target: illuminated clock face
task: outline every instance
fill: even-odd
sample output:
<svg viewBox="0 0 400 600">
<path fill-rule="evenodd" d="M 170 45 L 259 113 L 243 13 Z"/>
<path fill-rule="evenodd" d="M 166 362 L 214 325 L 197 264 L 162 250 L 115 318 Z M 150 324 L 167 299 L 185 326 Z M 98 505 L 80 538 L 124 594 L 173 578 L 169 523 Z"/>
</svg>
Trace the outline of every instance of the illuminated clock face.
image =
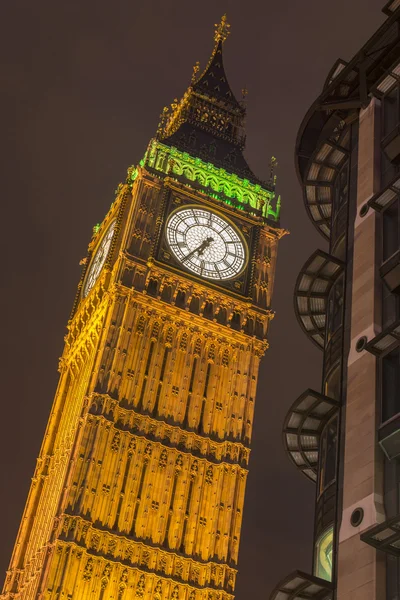
<svg viewBox="0 0 400 600">
<path fill-rule="evenodd" d="M 84 287 L 83 296 L 86 297 L 94 286 L 98 278 L 103 267 L 109 252 L 115 229 L 115 221 L 111 223 L 103 237 L 94 255 L 87 274 Z"/>
<path fill-rule="evenodd" d="M 174 212 L 169 219 L 166 226 L 166 236 L 170 249 L 181 264 L 190 271 L 202 277 L 215 280 L 226 280 L 236 277 L 244 268 L 246 261 L 246 254 L 244 242 L 235 227 L 218 215 L 206 209 L 195 207 L 185 207 Z"/>
</svg>

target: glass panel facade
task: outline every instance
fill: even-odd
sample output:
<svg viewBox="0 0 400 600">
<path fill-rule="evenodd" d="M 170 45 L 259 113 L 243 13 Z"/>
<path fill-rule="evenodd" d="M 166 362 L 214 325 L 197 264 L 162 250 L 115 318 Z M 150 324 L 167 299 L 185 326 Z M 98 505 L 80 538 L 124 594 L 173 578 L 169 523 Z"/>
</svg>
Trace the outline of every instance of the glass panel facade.
<svg viewBox="0 0 400 600">
<path fill-rule="evenodd" d="M 393 131 L 399 121 L 399 88 L 395 87 L 385 96 L 382 104 L 383 116 L 383 137 L 385 137 Z"/>
<path fill-rule="evenodd" d="M 333 526 L 327 530 L 318 538 L 315 549 L 315 576 L 316 576 L 328 581 L 332 581 L 333 538 Z"/>
<path fill-rule="evenodd" d="M 344 290 L 344 277 L 342 274 L 331 288 L 328 301 L 327 322 L 327 332 L 328 340 L 342 325 L 343 308 Z"/>
<path fill-rule="evenodd" d="M 338 435 L 338 419 L 336 417 L 330 421 L 324 429 L 321 436 L 320 445 L 319 485 L 319 494 L 322 494 L 326 489 L 326 488 L 334 482 L 336 477 L 337 442 Z"/>
<path fill-rule="evenodd" d="M 383 99 L 382 104 L 382 140 L 393 134 L 395 129 L 400 123 L 400 109 L 399 94 L 400 88 L 397 86 L 390 91 Z M 390 160 L 383 150 L 381 156 L 381 180 L 382 186 L 387 185 L 399 170 L 399 164 L 390 161 Z"/>
<path fill-rule="evenodd" d="M 400 353 L 398 348 L 382 359 L 382 414 L 381 416 L 382 422 L 385 422 L 400 412 L 400 396 L 399 392 L 400 388 Z"/>
<path fill-rule="evenodd" d="M 390 291 L 384 283 L 382 283 L 382 329 L 385 329 L 399 319 L 400 315 L 400 306 L 399 297 L 395 294 L 391 293 Z"/>
<path fill-rule="evenodd" d="M 338 367 L 330 374 L 325 383 L 325 395 L 335 400 L 340 401 L 341 395 L 341 388 L 340 390 L 341 383 L 340 374 L 341 376 L 340 367 Z"/>
<path fill-rule="evenodd" d="M 324 488 L 331 484 L 335 479 L 336 473 L 336 466 L 337 444 L 337 419 L 332 420 L 326 428 L 326 457 L 324 475 Z"/>
<path fill-rule="evenodd" d="M 399 249 L 399 214 L 398 201 L 396 201 L 384 211 L 382 220 L 383 226 L 383 260 L 385 261 Z"/>
<path fill-rule="evenodd" d="M 381 393 L 381 422 L 386 422 L 400 411 L 400 361 L 399 350 L 395 350 L 381 359 L 379 364 Z M 400 238 L 399 207 L 397 200 L 383 212 L 381 221 L 382 225 L 382 257 L 385 262 L 399 249 Z M 400 507 L 399 503 L 400 477 L 399 464 L 397 460 L 390 461 L 385 456 L 384 479 L 384 500 L 387 519 L 396 516 L 399 512 Z M 384 146 L 386 138 L 395 132 L 396 127 L 400 126 L 400 89 L 398 85 L 384 97 L 382 103 L 382 127 L 381 138 Z M 395 294 L 391 293 L 384 283 L 382 283 L 382 328 L 384 329 L 399 318 L 399 297 Z M 391 599 L 399 598 L 400 572 L 399 560 L 392 556 L 387 556 L 386 598 Z M 391 161 L 382 148 L 381 157 L 381 190 L 391 182 L 400 169 L 397 161 Z"/>
<path fill-rule="evenodd" d="M 331 251 L 335 248 L 335 254 L 344 260 L 345 247 L 342 243 L 342 255 L 338 254 L 338 246 L 345 237 L 347 225 L 346 226 L 347 220 L 349 189 L 350 180 L 349 176 L 350 172 L 350 162 L 348 158 L 341 167 L 340 170 L 335 179 L 332 197 L 333 198 L 332 207 L 331 238 Z"/>
<path fill-rule="evenodd" d="M 334 187 L 333 206 L 333 216 L 335 216 L 342 206 L 346 203 L 348 198 L 349 184 L 349 161 L 347 160 L 342 167 L 339 173 L 336 178 Z"/>
</svg>

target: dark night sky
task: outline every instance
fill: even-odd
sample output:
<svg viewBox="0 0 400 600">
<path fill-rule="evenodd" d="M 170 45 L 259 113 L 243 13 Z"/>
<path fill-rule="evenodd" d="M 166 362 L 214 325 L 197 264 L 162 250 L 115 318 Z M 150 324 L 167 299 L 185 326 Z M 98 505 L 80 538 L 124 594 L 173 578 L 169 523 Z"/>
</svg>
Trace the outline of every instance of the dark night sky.
<svg viewBox="0 0 400 600">
<path fill-rule="evenodd" d="M 237 591 L 238 600 L 268 595 L 279 579 L 295 569 L 311 570 L 314 486 L 298 473 L 284 453 L 281 432 L 283 420 L 292 402 L 308 387 L 319 389 L 321 353 L 305 338 L 294 317 L 292 291 L 299 269 L 314 250 L 325 245 L 306 215 L 293 161 L 296 134 L 305 113 L 321 89 L 329 69 L 337 58 L 349 59 L 383 21 L 383 0 L 215 0 L 162 2 L 158 0 L 94 0 L 64 2 L 51 0 L 3 0 L 0 20 L 1 76 L 0 115 L 1 134 L 2 276 L 2 373 L 0 457 L 0 507 L 1 521 L 0 574 L 1 581 L 7 567 L 57 381 L 57 362 L 62 350 L 64 332 L 80 273 L 79 260 L 85 255 L 93 224 L 101 221 L 113 199 L 113 190 L 125 176 L 126 168 L 141 159 L 150 137 L 154 134 L 162 107 L 184 92 L 197 59 L 203 67 L 212 49 L 213 26 L 227 10 L 232 33 L 225 47 L 225 67 L 232 87 L 239 96 L 242 87 L 248 87 L 247 159 L 260 177 L 267 177 L 270 155 L 279 157 L 278 190 L 282 197 L 282 225 L 292 233 L 281 241 L 273 305 L 277 313 L 271 328 L 270 349 L 261 369 L 248 489 L 246 500 Z"/>
</svg>

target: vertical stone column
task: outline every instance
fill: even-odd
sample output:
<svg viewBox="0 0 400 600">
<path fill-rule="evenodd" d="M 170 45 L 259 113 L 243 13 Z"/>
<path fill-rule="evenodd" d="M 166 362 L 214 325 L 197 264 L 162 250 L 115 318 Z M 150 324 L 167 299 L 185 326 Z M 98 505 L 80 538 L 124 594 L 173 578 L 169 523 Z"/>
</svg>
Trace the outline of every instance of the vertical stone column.
<svg viewBox="0 0 400 600">
<path fill-rule="evenodd" d="M 364 218 L 359 215 L 360 208 L 379 190 L 379 180 L 380 102 L 373 99 L 368 108 L 359 112 L 359 135 L 357 213 L 354 224 L 354 255 L 351 299 L 351 345 L 348 360 L 347 403 L 342 416 L 342 431 L 345 437 L 343 495 L 343 506 L 339 537 L 337 591 L 337 600 L 382 600 L 385 596 L 385 559 L 374 549 L 360 540 L 360 534 L 373 525 L 384 520 L 383 495 L 383 456 L 377 444 L 377 427 L 379 415 L 376 393 L 376 357 L 365 351 L 357 352 L 356 345 L 360 337 L 365 336 L 370 340 L 380 331 L 381 316 L 379 271 L 380 251 L 377 230 L 379 215 L 370 209 Z M 358 527 L 351 525 L 351 516 L 359 507 L 365 515 Z"/>
</svg>

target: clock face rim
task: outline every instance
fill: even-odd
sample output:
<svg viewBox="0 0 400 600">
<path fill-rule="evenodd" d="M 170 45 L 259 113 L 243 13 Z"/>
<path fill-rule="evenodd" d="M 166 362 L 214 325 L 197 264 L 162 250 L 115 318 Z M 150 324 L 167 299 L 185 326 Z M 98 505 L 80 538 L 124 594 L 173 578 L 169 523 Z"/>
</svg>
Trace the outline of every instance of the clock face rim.
<svg viewBox="0 0 400 600">
<path fill-rule="evenodd" d="M 249 260 L 249 248 L 245 239 L 238 226 L 229 218 L 218 210 L 197 204 L 184 204 L 174 209 L 168 216 L 164 228 L 164 238 L 166 241 L 167 247 L 181 268 L 185 269 L 185 272 L 202 279 L 215 284 L 219 284 L 235 280 L 239 278 L 247 268 Z M 243 263 L 238 271 L 234 275 L 227 277 L 212 277 L 204 275 L 201 275 L 194 270 L 185 265 L 180 258 L 175 252 L 171 246 L 168 235 L 168 227 L 171 220 L 177 213 L 189 209 L 194 209 L 206 211 L 216 216 L 223 221 L 230 227 L 231 227 L 238 238 L 242 246 L 244 256 Z"/>
<path fill-rule="evenodd" d="M 114 219 L 108 226 L 97 245 L 95 250 L 92 254 L 91 260 L 88 267 L 84 280 L 82 288 L 82 297 L 86 299 L 94 287 L 103 269 L 110 252 L 111 246 L 116 230 L 115 231 L 116 223 L 116 219 Z M 91 276 L 93 268 L 96 262 L 97 257 L 103 245 L 103 243 L 108 236 L 110 232 L 112 229 L 112 233 L 108 244 L 108 248 L 105 254 L 102 258 L 101 264 L 96 276 L 88 289 L 89 280 Z"/>
</svg>

